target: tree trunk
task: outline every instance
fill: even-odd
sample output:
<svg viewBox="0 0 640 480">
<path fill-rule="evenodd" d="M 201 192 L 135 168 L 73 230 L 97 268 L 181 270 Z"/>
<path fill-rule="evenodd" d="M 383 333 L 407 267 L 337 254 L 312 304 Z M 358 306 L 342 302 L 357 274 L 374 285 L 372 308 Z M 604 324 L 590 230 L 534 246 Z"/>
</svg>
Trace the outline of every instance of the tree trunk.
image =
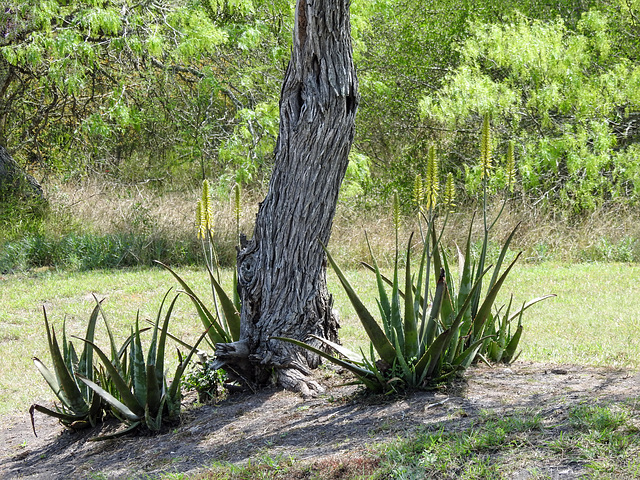
<svg viewBox="0 0 640 480">
<path fill-rule="evenodd" d="M 281 92 L 279 136 L 275 150 L 275 164 L 267 196 L 260 206 L 252 240 L 242 242 L 238 257 L 238 289 L 242 302 L 240 342 L 219 344 L 216 349 L 218 360 L 225 363 L 227 369 L 250 384 L 261 385 L 273 380 L 285 388 L 299 391 L 306 396 L 322 390 L 309 376 L 311 370 L 321 362 L 318 356 L 282 341 L 270 340 L 271 336 L 285 336 L 307 341 L 312 334 L 337 342 L 338 323 L 326 285 L 326 257 L 321 245 L 328 242 L 341 182 L 347 167 L 349 151 L 354 137 L 356 112 L 358 103 L 357 82 L 353 63 L 349 16 L 349 0 L 298 0 L 296 5 L 293 49 Z"/>
<path fill-rule="evenodd" d="M 0 203 L 12 203 L 16 201 L 31 200 L 44 201 L 44 195 L 41 187 L 35 179 L 24 171 L 20 167 L 13 159 L 4 147 L 0 144 Z"/>
</svg>

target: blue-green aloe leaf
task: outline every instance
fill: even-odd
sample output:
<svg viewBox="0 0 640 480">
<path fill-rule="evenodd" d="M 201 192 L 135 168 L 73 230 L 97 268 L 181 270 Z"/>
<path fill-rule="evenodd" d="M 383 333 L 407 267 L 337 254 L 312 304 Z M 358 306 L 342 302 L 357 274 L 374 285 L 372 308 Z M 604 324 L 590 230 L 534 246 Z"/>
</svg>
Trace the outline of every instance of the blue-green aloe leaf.
<svg viewBox="0 0 640 480">
<path fill-rule="evenodd" d="M 372 343 L 382 360 L 392 365 L 396 357 L 396 351 L 385 334 L 369 311 L 355 292 L 343 273 L 333 259 L 331 255 L 323 245 L 329 261 L 340 281 Z"/>
</svg>

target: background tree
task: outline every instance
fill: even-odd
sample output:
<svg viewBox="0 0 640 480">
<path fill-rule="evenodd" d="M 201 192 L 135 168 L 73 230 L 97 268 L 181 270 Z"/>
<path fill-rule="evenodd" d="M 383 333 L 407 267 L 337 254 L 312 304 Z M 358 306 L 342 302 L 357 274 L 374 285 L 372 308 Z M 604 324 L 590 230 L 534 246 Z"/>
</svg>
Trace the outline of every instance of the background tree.
<svg viewBox="0 0 640 480">
<path fill-rule="evenodd" d="M 200 177 L 243 171 L 245 178 L 256 172 L 246 166 L 246 158 L 261 162 L 273 148 L 277 131 L 277 72 L 281 71 L 290 48 L 282 35 L 291 16 L 291 6 L 282 1 L 247 0 L 230 2 L 212 0 L 143 4 L 121 0 L 102 2 L 30 2 L 23 0 L 11 0 L 0 8 L 0 139 L 22 167 L 84 178 L 89 173 L 108 173 L 128 181 L 146 175 L 151 178 Z"/>
<path fill-rule="evenodd" d="M 470 194 L 479 190 L 481 174 L 471 153 L 477 142 L 476 136 L 468 132 L 483 114 L 490 114 L 504 144 L 513 139 L 518 147 L 520 182 L 526 195 L 537 203 L 544 201 L 549 205 L 561 205 L 574 213 L 592 209 L 610 200 L 631 197 L 639 192 L 638 142 L 640 134 L 637 124 L 640 113 L 640 68 L 616 48 L 610 25 L 611 16 L 596 10 L 583 13 L 573 29 L 562 19 L 551 21 L 530 20 L 520 15 L 503 24 L 473 23 L 471 34 L 461 46 L 461 64 L 447 78 L 442 88 L 422 100 L 421 109 L 427 119 L 437 122 L 451 132 L 445 141 L 458 147 L 444 149 L 452 152 L 451 161 L 466 168 L 465 181 Z M 504 186 L 505 175 L 494 176 L 495 186 Z"/>
<path fill-rule="evenodd" d="M 227 369 L 250 384 L 265 384 L 274 373 L 277 384 L 308 394 L 321 389 L 309 376 L 310 370 L 319 364 L 319 357 L 287 343 L 271 340 L 271 336 L 285 336 L 305 340 L 311 333 L 336 342 L 338 325 L 326 285 L 326 257 L 321 245 L 328 242 L 340 185 L 347 167 L 349 151 L 354 137 L 356 112 L 358 103 L 356 75 L 353 63 L 348 0 L 298 0 L 296 5 L 292 55 L 285 75 L 280 102 L 280 127 L 275 152 L 275 163 L 268 194 L 260 206 L 252 240 L 244 242 L 238 256 L 238 288 L 242 302 L 240 341 L 229 344 L 218 344 L 216 357 L 225 363 Z"/>
</svg>

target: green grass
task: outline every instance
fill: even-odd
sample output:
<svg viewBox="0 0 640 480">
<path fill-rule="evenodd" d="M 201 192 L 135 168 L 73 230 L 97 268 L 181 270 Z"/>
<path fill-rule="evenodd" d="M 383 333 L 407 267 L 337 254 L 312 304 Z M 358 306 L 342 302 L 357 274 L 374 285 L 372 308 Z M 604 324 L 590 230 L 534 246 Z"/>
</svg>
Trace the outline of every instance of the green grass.
<svg viewBox="0 0 640 480">
<path fill-rule="evenodd" d="M 37 356 L 46 363 L 50 362 L 46 347 L 42 307 L 46 306 L 49 318 L 58 330 L 66 318 L 68 333 L 83 335 L 88 317 L 94 305 L 93 294 L 104 301 L 104 310 L 112 326 L 122 339 L 129 332 L 139 309 L 142 319 L 154 319 L 162 297 L 168 288 L 177 286 L 169 274 L 160 268 L 79 272 L 46 272 L 0 276 L 0 354 L 3 360 L 0 370 L 0 415 L 26 410 L 31 403 L 52 400 L 48 387 L 33 365 L 31 358 Z M 570 265 L 544 263 L 537 265 L 521 265 L 514 269 L 504 289 L 505 293 L 514 292 L 514 302 L 520 303 L 546 293 L 554 293 L 559 296 L 536 305 L 524 314 L 525 331 L 520 359 L 541 362 L 636 368 L 640 367 L 640 303 L 634 300 L 640 297 L 640 266 L 621 264 L 586 264 Z M 346 346 L 355 350 L 368 347 L 367 338 L 333 273 L 329 272 L 328 281 L 341 317 L 341 337 Z M 177 304 L 170 331 L 186 340 L 194 340 L 201 326 L 190 301 L 185 296 Z M 377 311 L 374 298 L 375 282 L 372 274 L 362 270 L 352 270 L 348 275 L 373 312 Z M 178 273 L 204 298 L 210 298 L 208 283 L 202 269 L 180 269 Z M 231 272 L 227 270 L 222 276 L 228 292 L 231 287 Z M 98 343 L 106 345 L 105 339 L 98 336 Z"/>
<path fill-rule="evenodd" d="M 519 267 L 510 275 L 504 292 L 514 292 L 514 300 L 517 304 L 545 293 L 554 293 L 558 296 L 536 305 L 526 312 L 524 321 L 525 327 L 521 358 L 541 362 L 640 368 L 640 306 L 637 301 L 640 296 L 640 266 L 627 264 L 575 264 L 569 265 L 545 263 L 539 265 Z"/>
<path fill-rule="evenodd" d="M 468 479 L 555 478 L 561 468 L 570 467 L 579 472 L 579 478 L 613 478 L 620 479 L 637 478 L 640 473 L 638 458 L 640 443 L 638 428 L 632 420 L 637 413 L 637 405 L 590 405 L 574 406 L 552 422 L 545 422 L 538 411 L 522 411 L 506 416 L 486 413 L 468 427 L 462 428 L 452 425 L 435 430 L 427 428 L 414 436 L 388 444 L 376 478 L 403 479 Z"/>
</svg>

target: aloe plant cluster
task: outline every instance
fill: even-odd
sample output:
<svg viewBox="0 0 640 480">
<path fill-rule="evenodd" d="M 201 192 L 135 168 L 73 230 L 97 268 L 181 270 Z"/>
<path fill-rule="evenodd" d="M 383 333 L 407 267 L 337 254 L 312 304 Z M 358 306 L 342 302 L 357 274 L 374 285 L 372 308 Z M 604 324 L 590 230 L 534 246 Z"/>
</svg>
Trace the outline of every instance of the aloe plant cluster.
<svg viewBox="0 0 640 480">
<path fill-rule="evenodd" d="M 471 254 L 473 219 L 463 250 L 457 250 L 458 279 L 456 284 L 447 253 L 441 242 L 443 227 L 438 233 L 435 225 L 437 200 L 439 190 L 437 157 L 433 148 L 429 152 L 426 178 L 417 176 L 413 194 L 423 227 L 422 250 L 416 274 L 412 270 L 412 236 L 406 249 L 403 273 L 400 268 L 398 241 L 399 209 L 398 195 L 394 199 L 394 220 L 396 235 L 396 251 L 393 278 L 389 279 L 382 274 L 374 258 L 372 266 L 367 265 L 376 275 L 379 320 L 368 310 L 328 251 L 327 255 L 370 340 L 369 353 L 356 353 L 320 338 L 315 338 L 336 351 L 335 355 L 294 339 L 279 337 L 279 339 L 299 345 L 353 372 L 366 387 L 375 391 L 386 391 L 402 388 L 426 387 L 439 383 L 478 360 L 509 363 L 515 359 L 523 328 L 522 319 L 524 311 L 532 305 L 551 296 L 547 295 L 524 304 L 513 313 L 512 299 L 507 306 L 495 307 L 496 300 L 520 253 L 503 269 L 511 242 L 517 230 L 517 225 L 503 244 L 495 265 L 486 265 L 490 231 L 502 212 L 490 223 L 487 217 L 486 181 L 492 169 L 490 125 L 489 118 L 485 115 L 481 137 L 481 158 L 485 187 L 483 201 L 483 235 L 480 255 L 474 260 Z M 455 198 L 452 176 L 448 174 L 444 192 L 445 223 Z M 509 163 L 513 166 L 513 144 L 509 144 Z"/>
<path fill-rule="evenodd" d="M 60 403 L 53 409 L 34 404 L 29 411 L 34 425 L 34 412 L 38 411 L 59 418 L 63 424 L 73 428 L 94 427 L 105 415 L 112 415 L 126 424 L 126 428 L 114 434 L 94 438 L 100 440 L 123 435 L 134 429 L 144 426 L 153 432 L 159 430 L 164 422 L 178 420 L 181 403 L 181 378 L 192 356 L 207 333 L 203 333 L 184 358 L 179 352 L 179 363 L 173 376 L 169 378 L 165 372 L 164 363 L 169 321 L 178 296 L 174 297 L 167 310 L 161 323 L 163 308 L 169 292 L 167 292 L 162 302 L 155 322 L 151 328 L 140 328 L 139 319 L 122 346 L 118 348 L 100 303 L 96 299 L 96 306 L 91 315 L 85 338 L 74 337 L 84 345 L 82 356 L 78 359 L 72 342 L 66 338 L 66 332 L 63 326 L 63 349 L 59 347 L 54 328 L 50 326 L 45 312 L 45 323 L 53 369 L 52 373 L 39 359 L 33 358 L 36 366 L 56 395 Z M 94 341 L 96 323 L 101 313 L 110 340 L 110 355 L 106 354 Z M 150 329 L 152 337 L 145 358 L 140 334 Z M 94 355 L 99 359 L 100 363 L 93 361 Z"/>
</svg>

